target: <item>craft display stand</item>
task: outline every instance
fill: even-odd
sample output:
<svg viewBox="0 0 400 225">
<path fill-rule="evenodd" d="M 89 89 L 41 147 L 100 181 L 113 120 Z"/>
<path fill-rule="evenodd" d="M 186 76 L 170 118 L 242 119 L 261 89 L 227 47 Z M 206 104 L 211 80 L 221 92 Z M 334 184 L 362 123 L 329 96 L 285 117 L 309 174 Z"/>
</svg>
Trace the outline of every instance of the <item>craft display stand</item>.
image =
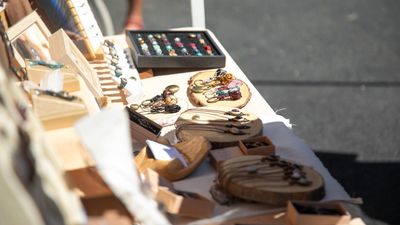
<svg viewBox="0 0 400 225">
<path fill-rule="evenodd" d="M 275 161 L 271 161 L 264 156 L 254 155 L 232 158 L 227 160 L 220 165 L 218 173 L 218 184 L 222 190 L 236 197 L 250 201 L 259 202 L 274 206 L 285 206 L 288 200 L 312 200 L 317 201 L 323 198 L 325 194 L 324 182 L 322 177 L 316 171 L 311 168 L 306 166 L 302 166 L 298 169 L 298 177 L 303 172 L 306 181 L 311 183 L 307 185 L 296 183 L 295 182 L 301 181 L 301 178 L 296 181 L 290 179 L 290 177 L 284 179 L 282 175 L 288 172 L 283 166 L 279 166 Z M 289 162 L 281 159 L 277 159 L 281 162 Z M 275 173 L 283 174 L 277 177 Z"/>
<path fill-rule="evenodd" d="M 234 108 L 218 106 L 220 107 L 205 107 L 190 109 L 182 113 L 175 124 L 177 138 L 182 141 L 189 140 L 197 136 L 203 136 L 213 144 L 213 148 L 220 148 L 238 145 L 238 141 L 244 139 L 256 136 L 262 134 L 262 121 L 252 114 L 246 111 L 242 111 L 245 122 L 235 121 L 227 121 L 231 118 L 235 118 L 232 116 L 224 115 L 224 112 L 229 112 Z M 231 129 L 237 130 L 236 125 L 237 127 L 246 126 L 246 129 L 238 129 L 244 134 L 237 134 L 226 132 Z M 215 126 L 216 130 L 210 129 L 210 125 Z M 234 127 L 229 128 L 230 124 Z M 214 111 L 218 111 L 220 113 L 215 113 Z M 200 128 L 204 127 L 204 129 Z"/>
<path fill-rule="evenodd" d="M 209 102 L 205 95 L 206 91 L 205 91 L 201 93 L 196 93 L 192 91 L 192 88 L 196 80 L 205 80 L 210 78 L 214 76 L 215 70 L 208 70 L 210 71 L 205 71 L 197 73 L 190 78 L 188 82 L 189 86 L 187 90 L 187 92 L 189 99 L 191 103 L 197 106 L 221 106 L 238 108 L 242 108 L 248 103 L 251 98 L 251 92 L 247 84 L 244 81 L 243 83 L 240 87 L 241 98 L 237 100 L 231 100 L 229 99 L 225 100 L 221 100 L 214 102 Z M 235 74 L 232 75 L 235 76 Z"/>
<path fill-rule="evenodd" d="M 114 80 L 112 79 L 111 74 L 98 74 L 92 67 L 76 46 L 73 43 L 62 29 L 51 35 L 49 39 L 50 45 L 51 46 L 50 51 L 51 54 L 54 59 L 65 64 L 73 66 L 74 71 L 82 76 L 86 84 L 96 99 L 100 107 L 106 106 L 109 102 L 114 103 L 112 102 L 123 104 L 121 105 L 127 104 L 126 98 L 124 94 L 118 87 Z"/>
</svg>

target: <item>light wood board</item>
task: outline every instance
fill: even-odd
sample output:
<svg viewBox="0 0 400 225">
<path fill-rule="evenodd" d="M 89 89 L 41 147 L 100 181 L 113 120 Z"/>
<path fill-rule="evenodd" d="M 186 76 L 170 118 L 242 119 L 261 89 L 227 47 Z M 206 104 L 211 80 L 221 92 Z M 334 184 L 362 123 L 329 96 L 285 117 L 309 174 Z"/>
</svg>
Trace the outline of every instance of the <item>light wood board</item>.
<svg viewBox="0 0 400 225">
<path fill-rule="evenodd" d="M 320 200 L 324 195 L 324 182 L 322 176 L 310 167 L 303 166 L 302 171 L 306 174 L 306 178 L 313 183 L 308 186 L 304 186 L 297 184 L 289 185 L 290 180 L 284 180 L 282 175 L 278 175 L 279 177 L 269 174 L 264 174 L 272 171 L 281 170 L 283 173 L 283 168 L 278 166 L 268 167 L 268 161 L 262 162 L 263 156 L 255 155 L 247 156 L 242 156 L 229 159 L 222 163 L 218 175 L 218 181 L 223 190 L 236 197 L 247 200 L 264 203 L 276 206 L 285 206 L 288 200 Z M 249 173 L 248 170 L 252 170 L 256 168 L 259 169 L 254 173 Z"/>
<path fill-rule="evenodd" d="M 251 93 L 249 88 L 245 82 L 240 86 L 240 91 L 242 95 L 241 99 L 235 100 L 223 100 L 212 103 L 207 102 L 208 99 L 201 93 L 194 93 L 191 89 L 191 88 L 196 80 L 204 80 L 214 76 L 215 70 L 209 70 L 207 71 L 199 72 L 191 77 L 188 82 L 189 86 L 187 90 L 187 93 L 188 97 L 192 104 L 199 106 L 222 106 L 239 108 L 243 108 L 249 101 L 251 97 Z"/>
<path fill-rule="evenodd" d="M 241 111 L 247 115 L 242 116 L 249 121 L 245 122 L 241 122 L 227 121 L 227 118 L 233 118 L 233 116 L 224 115 L 224 112 L 230 111 L 235 108 L 218 106 L 220 107 L 202 107 L 189 109 L 182 113 L 175 124 L 176 130 L 176 135 L 178 139 L 183 141 L 191 139 L 198 136 L 203 136 L 213 144 L 213 148 L 219 148 L 237 145 L 239 140 L 246 139 L 252 137 L 257 136 L 262 134 L 262 124 L 261 120 L 249 112 Z M 208 129 L 201 130 L 189 129 L 192 124 L 209 127 L 215 126 L 218 129 L 228 129 L 225 125 L 245 125 L 250 127 L 247 129 L 240 129 L 247 134 L 237 135 L 229 133 L 224 133 L 220 131 L 206 130 Z M 187 124 L 191 124 L 188 128 Z"/>
</svg>

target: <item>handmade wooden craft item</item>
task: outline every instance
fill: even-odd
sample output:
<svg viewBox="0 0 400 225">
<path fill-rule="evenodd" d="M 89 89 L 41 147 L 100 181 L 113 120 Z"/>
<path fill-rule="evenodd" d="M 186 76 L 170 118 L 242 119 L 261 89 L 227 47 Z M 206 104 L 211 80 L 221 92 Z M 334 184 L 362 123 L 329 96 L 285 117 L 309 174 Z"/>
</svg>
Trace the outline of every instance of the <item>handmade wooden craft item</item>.
<svg viewBox="0 0 400 225">
<path fill-rule="evenodd" d="M 175 215 L 196 218 L 204 218 L 211 217 L 214 212 L 215 203 L 209 199 L 197 193 L 179 190 L 175 189 L 174 184 L 163 177 L 159 174 L 153 170 L 148 169 L 144 172 L 145 180 L 152 191 L 157 201 L 162 204 L 166 212 Z"/>
<path fill-rule="evenodd" d="M 213 196 L 218 200 L 217 194 L 219 189 L 228 196 L 232 196 L 243 200 L 252 201 L 274 205 L 284 206 L 290 200 L 319 200 L 324 196 L 325 192 L 323 178 L 316 171 L 309 167 L 300 165 L 283 159 L 275 155 L 267 156 L 251 155 L 246 156 L 242 156 L 229 159 L 222 163 L 219 169 L 215 185 L 212 189 Z"/>
<path fill-rule="evenodd" d="M 131 57 L 128 51 L 122 47 L 115 44 L 113 40 L 106 39 L 103 44 L 104 56 L 104 60 L 96 60 L 90 62 L 92 66 L 97 72 L 99 74 L 109 74 L 118 85 L 119 88 L 123 89 L 124 92 L 129 102 L 137 101 L 143 97 L 144 93 L 139 74 L 135 68 Z"/>
<path fill-rule="evenodd" d="M 251 93 L 249 88 L 243 80 L 238 79 L 232 74 L 222 69 L 212 70 L 208 71 L 200 72 L 191 77 L 188 82 L 189 85 L 187 93 L 190 100 L 194 105 L 203 106 L 223 106 L 241 108 L 247 104 L 251 97 Z"/>
<path fill-rule="evenodd" d="M 220 107 L 202 107 L 189 109 L 181 114 L 175 124 L 176 130 L 175 132 L 178 139 L 182 141 L 189 140 L 197 136 L 203 136 L 212 143 L 213 148 L 219 148 L 237 145 L 239 140 L 245 139 L 260 135 L 262 132 L 262 121 L 252 114 L 235 108 L 218 106 Z"/>
<path fill-rule="evenodd" d="M 109 73 L 97 73 L 92 67 L 79 50 L 67 35 L 61 28 L 60 30 L 56 32 L 49 38 L 50 46 L 50 52 L 53 58 L 54 59 L 72 67 L 84 80 L 89 89 L 92 93 L 96 99 L 100 107 L 108 106 L 108 102 L 115 103 L 121 105 L 127 104 L 126 98 L 124 94 L 119 87 L 115 82 Z"/>
<path fill-rule="evenodd" d="M 63 90 L 67 92 L 72 92 L 80 90 L 80 86 L 79 81 L 77 78 L 77 74 L 71 70 L 68 66 L 64 66 L 63 64 L 59 64 L 54 61 L 31 60 L 25 59 L 25 63 L 27 75 L 28 80 L 38 84 L 51 72 L 56 69 L 60 69 L 60 71 L 63 75 Z"/>
<path fill-rule="evenodd" d="M 178 158 L 176 158 L 169 160 L 155 160 L 147 146 L 145 146 L 135 158 L 135 162 L 140 171 L 144 172 L 148 168 L 152 169 L 157 172 L 163 177 L 171 181 L 179 180 L 185 177 L 194 171 L 206 157 L 211 147 L 209 142 L 203 137 L 198 136 L 190 140 L 179 143 L 174 146 L 182 155 L 187 164 L 186 166 L 182 164 Z"/>
<path fill-rule="evenodd" d="M 68 127 L 72 126 L 77 120 L 88 113 L 87 107 L 82 100 L 74 96 L 70 95 L 66 92 L 58 92 L 39 90 L 34 90 L 32 94 L 32 101 L 33 109 L 45 128 L 48 130 L 61 128 Z"/>
</svg>

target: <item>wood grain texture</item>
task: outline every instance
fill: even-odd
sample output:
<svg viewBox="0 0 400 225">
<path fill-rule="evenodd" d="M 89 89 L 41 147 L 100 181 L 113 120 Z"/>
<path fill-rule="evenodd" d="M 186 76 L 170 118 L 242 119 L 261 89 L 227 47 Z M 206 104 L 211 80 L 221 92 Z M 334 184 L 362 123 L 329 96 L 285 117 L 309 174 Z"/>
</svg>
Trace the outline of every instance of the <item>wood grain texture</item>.
<svg viewBox="0 0 400 225">
<path fill-rule="evenodd" d="M 260 163 L 263 156 L 253 155 L 251 156 L 243 156 L 230 159 L 222 163 L 218 175 L 218 181 L 221 188 L 228 193 L 236 197 L 250 201 L 258 202 L 276 206 L 284 206 L 290 200 L 320 200 L 324 195 L 324 182 L 322 177 L 316 171 L 309 167 L 304 166 L 302 170 L 306 175 L 307 179 L 313 183 L 309 186 L 293 185 L 289 185 L 289 180 L 287 180 L 276 178 L 268 178 L 268 176 L 263 176 L 257 173 L 248 173 L 246 169 L 251 167 L 255 167 L 259 168 L 266 165 Z M 263 173 L 267 170 L 276 170 L 280 168 L 276 166 L 263 169 Z"/>
<path fill-rule="evenodd" d="M 151 151 L 145 146 L 135 158 L 135 162 L 139 170 L 143 172 L 147 170 L 148 168 L 153 170 L 160 174 L 163 177 L 171 181 L 179 180 L 187 176 L 195 170 L 206 157 L 211 147 L 209 142 L 203 137 L 197 137 L 188 141 L 180 142 L 174 146 L 183 156 L 186 160 L 189 166 L 185 168 L 182 164 L 178 159 L 166 160 L 157 160 L 151 157 Z"/>
<path fill-rule="evenodd" d="M 242 116 L 249 121 L 245 122 L 237 122 L 224 120 L 220 116 L 224 116 L 224 112 L 230 111 L 235 108 L 219 106 L 213 107 L 201 107 L 187 110 L 181 114 L 175 124 L 176 130 L 176 135 L 179 140 L 184 141 L 189 140 L 197 136 L 203 136 L 212 143 L 213 149 L 233 146 L 237 145 L 239 140 L 246 139 L 252 137 L 258 136 L 262 134 L 262 124 L 261 120 L 252 114 L 244 111 L 241 111 L 248 115 Z M 213 126 L 219 129 L 227 129 L 225 125 L 246 125 L 250 128 L 241 130 L 247 134 L 240 135 L 236 135 L 228 133 L 224 133 L 219 131 L 206 130 L 193 130 L 186 128 L 187 124 Z M 220 111 L 219 113 L 213 113 L 215 110 Z M 195 120 L 192 118 L 199 118 L 199 120 Z"/>
<path fill-rule="evenodd" d="M 243 83 L 240 87 L 240 89 L 242 96 L 240 99 L 236 100 L 228 100 L 218 101 L 214 103 L 211 103 L 207 102 L 207 98 L 201 93 L 196 93 L 192 92 L 191 87 L 192 87 L 195 80 L 202 80 L 207 79 L 214 76 L 215 70 L 210 70 L 206 71 L 200 72 L 191 77 L 188 82 L 189 86 L 187 90 L 187 94 L 189 99 L 191 103 L 197 106 L 222 106 L 238 108 L 243 108 L 250 100 L 251 96 L 251 92 L 248 86 L 243 81 Z"/>
</svg>

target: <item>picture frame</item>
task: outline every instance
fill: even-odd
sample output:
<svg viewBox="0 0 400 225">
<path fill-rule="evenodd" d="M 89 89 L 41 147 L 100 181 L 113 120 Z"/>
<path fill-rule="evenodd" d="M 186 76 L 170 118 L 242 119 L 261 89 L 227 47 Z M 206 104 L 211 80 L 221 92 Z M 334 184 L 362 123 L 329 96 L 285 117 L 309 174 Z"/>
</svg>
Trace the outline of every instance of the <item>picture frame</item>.
<svg viewBox="0 0 400 225">
<path fill-rule="evenodd" d="M 51 60 L 48 38 L 50 37 L 51 33 L 40 17 L 35 10 L 32 13 L 22 19 L 7 30 L 7 34 L 12 46 L 15 56 L 16 60 L 20 67 L 25 67 L 25 58 L 32 59 Z"/>
</svg>

